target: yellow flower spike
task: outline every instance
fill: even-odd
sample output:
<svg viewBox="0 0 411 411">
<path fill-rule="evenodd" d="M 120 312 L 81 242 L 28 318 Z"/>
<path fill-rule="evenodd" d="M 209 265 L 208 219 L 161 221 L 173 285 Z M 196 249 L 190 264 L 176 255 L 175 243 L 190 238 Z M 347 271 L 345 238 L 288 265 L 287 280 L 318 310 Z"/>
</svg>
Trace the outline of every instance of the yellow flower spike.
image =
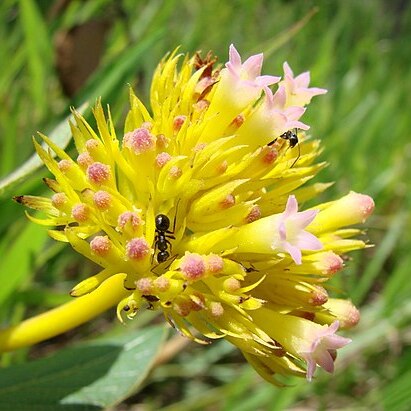
<svg viewBox="0 0 411 411">
<path fill-rule="evenodd" d="M 92 261 L 101 266 L 106 267 L 107 265 L 111 265 L 107 260 L 100 255 L 92 252 L 89 242 L 81 238 L 77 233 L 75 228 L 65 228 L 65 234 L 73 249 Z"/>
<path fill-rule="evenodd" d="M 363 223 L 372 212 L 374 208 L 374 203 L 371 197 L 351 191 L 349 194 L 338 200 L 323 205 L 323 208 L 315 220 L 309 227 L 313 233 L 318 234 L 355 224 Z"/>
<path fill-rule="evenodd" d="M 344 254 L 355 250 L 364 248 L 369 247 L 364 241 L 351 239 L 329 238 L 321 236 L 321 240 L 324 245 L 324 250 L 334 251 L 339 254 Z"/>
<path fill-rule="evenodd" d="M 333 185 L 333 183 L 315 183 L 309 186 L 300 188 L 295 191 L 296 198 L 297 198 L 299 202 L 304 202 L 310 200 L 323 192 Z"/>
<path fill-rule="evenodd" d="M 202 217 L 215 213 L 223 209 L 231 207 L 235 204 L 235 197 L 233 194 L 235 190 L 248 180 L 235 180 L 215 188 L 214 190 L 210 190 L 205 194 L 196 200 L 193 201 L 188 219 L 191 221 L 201 220 Z"/>
<path fill-rule="evenodd" d="M 126 118 L 125 122 L 124 133 L 129 132 L 139 127 L 146 122 L 153 122 L 152 118 L 142 102 L 137 98 L 130 86 L 129 94 L 130 106 L 130 110 Z"/>
<path fill-rule="evenodd" d="M 36 210 L 45 210 L 49 214 L 57 216 L 58 213 L 53 204 L 51 199 L 47 198 L 27 195 L 23 196 L 14 196 L 13 200 L 31 209 Z"/>
<path fill-rule="evenodd" d="M 297 266 L 293 266 L 291 270 L 293 274 L 299 274 L 304 275 L 308 277 L 313 275 L 318 276 L 324 281 L 325 281 L 343 268 L 343 261 L 341 257 L 337 254 L 331 251 L 323 251 L 325 252 L 320 252 L 310 255 L 305 256 L 302 264 Z"/>
<path fill-rule="evenodd" d="M 118 274 L 107 279 L 98 289 L 91 293 L 44 313 L 26 320 L 19 324 L 6 329 L 0 330 L 0 350 L 4 352 L 35 344 L 58 335 L 74 328 L 94 318 L 115 305 L 128 293 L 123 287 L 124 275 Z"/>
<path fill-rule="evenodd" d="M 151 110 L 147 108 L 130 89 L 130 109 L 126 117 L 123 135 L 119 135 L 110 114 L 98 100 L 93 112 L 97 126 L 95 131 L 80 114 L 73 110 L 74 120 L 70 125 L 78 153 L 73 159 L 45 136 L 41 136 L 48 149 L 34 142 L 37 153 L 55 177 L 44 181 L 53 192 L 51 198 L 19 196 L 15 200 L 44 214 L 29 219 L 49 227 L 50 237 L 68 243 L 77 251 L 101 267 L 100 271 L 76 285 L 70 293 L 77 298 L 73 302 L 0 333 L 0 346 L 7 350 L 37 342 L 82 323 L 115 304 L 119 321 L 131 320 L 143 309 L 157 309 L 184 336 L 207 345 L 210 339 L 225 338 L 238 347 L 261 375 L 273 384 L 279 384 L 273 374 L 313 376 L 316 365 L 332 372 L 335 350 L 347 344 L 348 340 L 335 334 L 339 326 L 347 328 L 358 322 L 358 312 L 348 300 L 329 299 L 326 282 L 343 268 L 344 253 L 367 246 L 365 242 L 356 238 L 363 233 L 350 225 L 361 223 L 372 212 L 373 202 L 368 196 L 351 193 L 341 199 L 301 210 L 303 201 L 314 199 L 331 184 L 317 183 L 306 185 L 327 163 L 316 160 L 322 151 L 320 142 L 296 130 L 307 130 L 309 126 L 299 121 L 312 97 L 324 93 L 324 89 L 310 88 L 308 72 L 295 77 L 288 65 L 284 65 L 285 78 L 261 75 L 263 56 L 258 54 L 243 61 L 235 47 L 230 45 L 228 61 L 223 68 L 213 68 L 215 60 L 210 53 L 204 60 L 198 53 L 192 57 L 174 52 L 162 61 L 155 72 L 150 91 Z"/>
<path fill-rule="evenodd" d="M 87 278 L 79 283 L 70 291 L 70 295 L 74 297 L 80 297 L 93 291 L 106 280 L 112 276 L 114 272 L 112 268 L 106 268 L 94 276 L 92 276 Z"/>
<path fill-rule="evenodd" d="M 331 298 L 324 304 L 324 308 L 328 311 L 323 311 L 316 313 L 316 318 L 320 323 L 331 324 L 335 319 L 339 320 L 340 327 L 346 329 L 352 328 L 354 326 L 359 322 L 360 318 L 360 314 L 357 308 L 353 304 L 350 300 Z"/>
<path fill-rule="evenodd" d="M 64 225 L 68 224 L 72 221 L 72 217 L 53 217 L 45 219 L 46 218 L 38 218 L 31 215 L 26 211 L 25 214 L 28 219 L 33 222 L 37 224 L 46 226 L 59 225 Z"/>
<path fill-rule="evenodd" d="M 305 372 L 303 368 L 298 366 L 290 359 L 286 357 L 277 357 L 274 352 L 271 357 L 265 357 L 259 356 L 249 353 L 243 351 L 243 354 L 246 360 L 254 367 L 258 374 L 268 382 L 279 387 L 285 387 L 284 383 L 281 383 L 278 379 L 274 377 L 275 373 L 280 375 L 287 374 L 297 376 L 304 376 Z"/>
</svg>

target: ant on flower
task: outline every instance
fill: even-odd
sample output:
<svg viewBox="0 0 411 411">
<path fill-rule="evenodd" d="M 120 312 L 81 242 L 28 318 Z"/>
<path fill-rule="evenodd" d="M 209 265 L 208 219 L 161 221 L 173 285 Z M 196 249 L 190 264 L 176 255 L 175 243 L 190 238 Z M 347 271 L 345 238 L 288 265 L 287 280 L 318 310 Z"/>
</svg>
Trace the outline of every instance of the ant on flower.
<svg viewBox="0 0 411 411">
<path fill-rule="evenodd" d="M 169 258 L 170 254 L 168 250 L 169 246 L 171 251 L 172 245 L 169 239 L 175 239 L 174 232 L 175 227 L 173 226 L 173 231 L 169 231 L 170 225 L 170 220 L 166 215 L 162 214 L 158 214 L 155 218 L 155 230 L 156 234 L 155 239 L 155 249 L 159 251 L 156 257 L 158 263 L 164 262 Z M 175 226 L 175 220 L 173 225 Z"/>
<path fill-rule="evenodd" d="M 288 141 L 289 145 L 289 148 L 294 148 L 298 143 L 298 155 L 296 159 L 294 161 L 290 168 L 292 168 L 298 160 L 299 159 L 301 154 L 300 150 L 299 141 L 297 134 L 297 128 L 293 131 L 289 130 L 280 135 L 279 138 L 281 138 Z M 272 146 L 277 140 L 277 138 L 276 138 L 266 145 L 268 146 Z"/>
</svg>

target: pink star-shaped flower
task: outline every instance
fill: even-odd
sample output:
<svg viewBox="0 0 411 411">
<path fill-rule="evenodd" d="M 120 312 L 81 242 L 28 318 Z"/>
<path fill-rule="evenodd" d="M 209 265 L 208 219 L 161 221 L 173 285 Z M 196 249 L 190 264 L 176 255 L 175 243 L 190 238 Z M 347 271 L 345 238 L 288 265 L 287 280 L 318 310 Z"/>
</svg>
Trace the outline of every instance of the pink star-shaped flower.
<svg viewBox="0 0 411 411">
<path fill-rule="evenodd" d="M 304 130 L 308 130 L 309 126 L 297 120 L 305 113 L 305 108 L 297 106 L 286 107 L 286 92 L 284 86 L 280 86 L 274 95 L 269 87 L 264 87 L 266 97 L 263 104 L 266 106 L 266 110 L 270 112 L 275 124 L 274 128 L 274 132 L 277 136 L 291 129 L 297 128 Z"/>
<path fill-rule="evenodd" d="M 287 106 L 303 106 L 308 104 L 314 96 L 323 94 L 327 93 L 327 89 L 317 88 L 316 87 L 310 88 L 308 87 L 310 82 L 310 72 L 305 72 L 295 77 L 294 76 L 293 72 L 287 62 L 283 63 L 284 75 L 284 80 L 279 84 L 284 86 L 286 90 L 287 98 Z"/>
<path fill-rule="evenodd" d="M 277 83 L 280 79 L 280 77 L 267 75 L 260 76 L 263 60 L 263 55 L 262 53 L 249 57 L 243 64 L 241 61 L 241 57 L 233 44 L 231 44 L 229 48 L 229 60 L 226 64 L 226 67 L 231 75 L 238 81 L 240 81 L 245 85 L 255 87 L 261 90 L 264 86 L 268 86 Z"/>
<path fill-rule="evenodd" d="M 294 195 L 290 195 L 287 202 L 285 210 L 280 216 L 278 227 L 279 238 L 272 244 L 272 248 L 281 249 L 289 254 L 296 264 L 302 264 L 302 254 L 301 250 L 317 250 L 322 249 L 322 244 L 316 236 L 304 230 L 304 228 L 312 222 L 318 213 L 318 210 L 307 210 L 302 212 L 298 212 L 298 203 Z"/>
<path fill-rule="evenodd" d="M 317 335 L 313 336 L 313 340 L 309 351 L 300 354 L 307 360 L 307 380 L 311 381 L 317 364 L 331 374 L 334 370 L 334 363 L 336 355 L 336 350 L 343 347 L 351 342 L 351 339 L 342 337 L 335 334 L 339 327 L 339 321 L 335 321 L 330 326 L 321 328 Z"/>
</svg>

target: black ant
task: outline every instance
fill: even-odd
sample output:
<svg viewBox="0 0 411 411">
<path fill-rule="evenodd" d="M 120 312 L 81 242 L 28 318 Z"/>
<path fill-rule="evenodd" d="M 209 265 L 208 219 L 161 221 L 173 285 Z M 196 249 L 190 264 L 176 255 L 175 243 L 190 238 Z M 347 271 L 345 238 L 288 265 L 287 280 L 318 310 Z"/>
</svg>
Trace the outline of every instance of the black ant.
<svg viewBox="0 0 411 411">
<path fill-rule="evenodd" d="M 299 142 L 296 129 L 294 133 L 294 131 L 288 130 L 278 137 L 288 141 L 290 149 L 296 146 Z M 300 151 L 300 147 L 298 144 L 298 155 L 296 159 L 294 161 L 290 168 L 292 168 L 298 160 L 299 159 L 301 154 Z M 276 142 L 277 138 L 276 137 L 275 139 L 266 145 L 271 146 Z"/>
<path fill-rule="evenodd" d="M 174 235 L 174 227 L 173 231 L 169 231 L 170 224 L 170 220 L 166 215 L 162 214 L 158 214 L 155 218 L 155 229 L 156 233 L 155 240 L 155 248 L 159 250 L 156 258 L 158 263 L 164 262 L 169 258 L 170 254 L 168 249 L 170 246 L 170 252 L 172 245 L 169 239 L 175 239 Z"/>
</svg>

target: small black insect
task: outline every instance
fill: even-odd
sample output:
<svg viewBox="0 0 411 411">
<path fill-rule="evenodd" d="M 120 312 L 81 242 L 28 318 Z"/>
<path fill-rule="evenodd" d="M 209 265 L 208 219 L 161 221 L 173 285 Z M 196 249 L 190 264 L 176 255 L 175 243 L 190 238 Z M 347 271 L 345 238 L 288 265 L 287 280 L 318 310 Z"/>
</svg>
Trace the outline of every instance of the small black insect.
<svg viewBox="0 0 411 411">
<path fill-rule="evenodd" d="M 299 140 L 297 135 L 297 131 L 295 128 L 295 131 L 288 130 L 278 137 L 288 141 L 290 149 L 296 146 L 299 142 Z M 294 161 L 290 168 L 292 168 L 298 160 L 300 157 L 300 147 L 298 144 L 298 155 L 296 159 Z M 272 145 L 276 142 L 277 138 L 266 145 L 270 146 Z"/>
<path fill-rule="evenodd" d="M 282 138 L 289 141 L 289 145 L 291 148 L 295 147 L 298 143 L 299 141 L 296 133 L 290 130 L 288 131 L 287 131 L 281 135 L 280 134 L 280 138 Z"/>
<path fill-rule="evenodd" d="M 175 239 L 174 235 L 174 227 L 172 232 L 169 230 L 170 226 L 170 220 L 166 215 L 162 214 L 158 214 L 155 218 L 156 235 L 155 238 L 155 249 L 159 251 L 156 257 L 158 263 L 164 262 L 169 258 L 170 254 L 168 249 L 172 247 L 170 239 Z"/>
</svg>

